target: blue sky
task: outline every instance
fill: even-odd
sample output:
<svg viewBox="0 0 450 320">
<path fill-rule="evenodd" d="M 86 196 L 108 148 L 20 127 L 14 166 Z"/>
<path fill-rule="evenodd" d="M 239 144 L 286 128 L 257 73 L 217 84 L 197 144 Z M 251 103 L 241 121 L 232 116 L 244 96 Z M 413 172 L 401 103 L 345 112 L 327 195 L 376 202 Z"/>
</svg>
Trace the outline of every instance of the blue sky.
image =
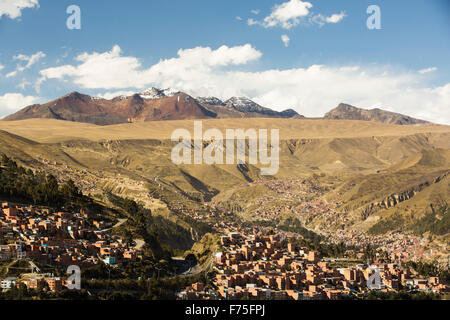
<svg viewBox="0 0 450 320">
<path fill-rule="evenodd" d="M 243 1 L 181 0 L 150 1 L 146 0 L 115 1 L 101 0 L 4 0 L 0 5 L 0 117 L 31 103 L 46 102 L 74 90 L 106 97 L 134 92 L 153 86 L 160 87 L 171 86 L 194 95 L 214 95 L 224 99 L 234 95 L 245 95 L 264 105 L 277 109 L 293 108 L 308 116 L 319 116 L 343 101 L 365 108 L 380 107 L 442 123 L 450 123 L 450 0 L 411 0 L 407 1 L 353 0 L 328 1 L 322 0 L 247 0 Z M 81 30 L 68 30 L 66 8 L 73 3 L 81 8 Z M 376 4 L 381 8 L 381 30 L 369 30 L 366 25 L 368 6 Z M 298 16 L 285 16 L 293 12 L 280 9 L 289 4 L 300 10 Z M 28 3 L 25 9 L 17 4 Z M 282 36 L 290 42 L 283 43 Z M 180 57 L 180 49 L 186 53 Z"/>
</svg>

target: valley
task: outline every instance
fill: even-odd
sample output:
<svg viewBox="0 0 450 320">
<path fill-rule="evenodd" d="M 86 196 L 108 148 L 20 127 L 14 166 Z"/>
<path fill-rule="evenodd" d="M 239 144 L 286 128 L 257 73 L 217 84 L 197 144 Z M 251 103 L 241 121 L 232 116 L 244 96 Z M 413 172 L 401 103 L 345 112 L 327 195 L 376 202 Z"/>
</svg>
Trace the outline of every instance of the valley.
<svg viewBox="0 0 450 320">
<path fill-rule="evenodd" d="M 351 120 L 274 119 L 260 118 L 256 119 L 217 119 L 203 120 L 203 128 L 276 128 L 280 130 L 280 170 L 276 176 L 262 176 L 258 165 L 245 164 L 233 165 L 174 165 L 170 159 L 171 150 L 176 143 L 169 140 L 172 131 L 178 128 L 193 129 L 193 120 L 157 121 L 99 126 L 93 124 L 47 119 L 35 119 L 0 122 L 0 152 L 27 168 L 55 176 L 61 184 L 72 179 L 83 194 L 87 195 L 103 206 L 122 212 L 108 216 L 118 225 L 110 231 L 120 238 L 132 236 L 138 253 L 148 241 L 136 227 L 136 217 L 127 210 L 123 211 L 122 199 L 133 200 L 151 213 L 152 225 L 147 227 L 151 235 L 156 235 L 162 248 L 170 248 L 174 254 L 188 255 L 191 246 L 204 269 L 211 271 L 212 256 L 217 249 L 197 249 L 204 237 L 226 235 L 231 232 L 243 233 L 250 227 L 272 230 L 285 236 L 303 240 L 326 253 L 327 246 L 346 246 L 346 257 L 363 262 L 364 252 L 369 246 L 377 249 L 376 261 L 387 261 L 395 263 L 418 262 L 433 263 L 442 268 L 448 268 L 449 254 L 449 237 L 446 207 L 450 194 L 449 182 L 450 162 L 450 127 L 436 125 L 410 126 Z M 151 240 L 151 252 L 163 251 Z M 419 229 L 416 225 L 426 219 L 428 227 Z"/>
</svg>

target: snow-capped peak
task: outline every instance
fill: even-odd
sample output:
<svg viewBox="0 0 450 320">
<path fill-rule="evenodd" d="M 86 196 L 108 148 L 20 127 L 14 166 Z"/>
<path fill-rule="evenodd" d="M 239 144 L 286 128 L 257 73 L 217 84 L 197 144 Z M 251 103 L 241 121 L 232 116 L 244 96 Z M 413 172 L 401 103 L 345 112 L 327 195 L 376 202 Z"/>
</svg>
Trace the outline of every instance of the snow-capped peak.
<svg viewBox="0 0 450 320">
<path fill-rule="evenodd" d="M 162 98 L 166 96 L 164 92 L 162 90 L 152 87 L 142 92 L 138 93 L 143 99 L 157 99 Z"/>
<path fill-rule="evenodd" d="M 228 100 L 225 103 L 227 106 L 243 112 L 260 112 L 266 109 L 253 101 L 245 97 L 233 97 Z"/>
<path fill-rule="evenodd" d="M 196 100 L 202 104 L 204 104 L 216 106 L 222 106 L 224 105 L 223 101 L 215 97 L 209 96 L 211 97 L 197 97 Z"/>
<path fill-rule="evenodd" d="M 142 92 L 138 93 L 143 99 L 158 99 L 166 97 L 171 97 L 181 92 L 177 90 L 170 88 L 164 89 L 160 89 L 152 87 Z"/>
<path fill-rule="evenodd" d="M 175 95 L 180 93 L 180 91 L 176 89 L 172 88 L 165 88 L 167 89 L 163 89 L 162 91 L 167 97 L 171 97 Z"/>
</svg>

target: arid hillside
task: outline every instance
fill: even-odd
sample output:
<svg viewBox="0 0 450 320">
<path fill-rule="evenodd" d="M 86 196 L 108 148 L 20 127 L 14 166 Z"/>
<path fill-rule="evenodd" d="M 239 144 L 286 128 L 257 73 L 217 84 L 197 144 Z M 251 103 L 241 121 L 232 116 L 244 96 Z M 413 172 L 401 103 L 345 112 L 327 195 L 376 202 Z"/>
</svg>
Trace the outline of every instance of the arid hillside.
<svg viewBox="0 0 450 320">
<path fill-rule="evenodd" d="M 396 232 L 416 232 L 415 225 L 449 200 L 450 146 L 450 127 L 437 125 L 417 126 L 406 126 L 354 120 L 329 120 L 257 118 L 253 119 L 208 119 L 202 121 L 203 129 L 216 128 L 224 133 L 227 128 L 280 129 L 279 159 L 281 168 L 273 178 L 260 175 L 261 164 L 221 165 L 175 165 L 171 160 L 171 151 L 176 143 L 169 140 L 173 131 L 182 127 L 193 133 L 194 120 L 141 122 L 105 126 L 49 119 L 33 119 L 0 123 L 0 151 L 31 168 L 38 167 L 63 178 L 73 177 L 85 192 L 101 196 L 104 192 L 133 197 L 160 211 L 171 212 L 164 204 L 185 202 L 192 204 L 214 201 L 241 210 L 243 219 L 258 219 L 260 205 L 270 197 L 278 200 L 270 204 L 268 212 L 277 211 L 279 207 L 286 207 L 282 213 L 283 219 L 274 218 L 275 222 L 299 218 L 306 227 L 319 233 L 343 231 L 376 234 Z M 300 213 L 316 212 L 314 216 L 298 216 L 291 201 L 278 199 L 280 196 L 259 184 L 289 181 L 293 179 L 311 181 L 312 185 L 307 188 L 309 196 L 298 202 L 300 206 L 307 200 L 329 209 L 317 212 L 309 206 Z M 292 189 L 285 189 L 288 194 L 303 186 L 296 183 Z M 436 241 L 447 241 L 448 237 L 439 235 Z"/>
<path fill-rule="evenodd" d="M 350 105 L 344 104 L 340 104 L 338 107 L 325 114 L 324 119 L 339 119 L 356 120 L 373 121 L 377 122 L 394 124 L 403 125 L 424 125 L 429 124 L 429 122 L 414 118 L 401 114 L 383 110 L 378 108 L 369 110 L 358 108 Z"/>
<path fill-rule="evenodd" d="M 239 128 L 246 129 L 252 128 L 257 129 L 279 129 L 281 140 L 296 139 L 305 139 L 375 137 L 395 137 L 412 135 L 420 133 L 427 134 L 449 134 L 450 126 L 435 125 L 427 126 L 403 126 L 391 124 L 385 124 L 368 121 L 349 120 L 291 119 L 255 118 L 247 119 L 202 119 L 203 131 L 214 127 L 225 133 L 225 129 L 235 129 Z M 187 129 L 193 134 L 194 120 L 160 121 L 130 123 L 104 126 L 100 126 L 87 123 L 82 123 L 49 119 L 29 119 L 18 121 L 0 121 L 0 129 L 40 142 L 48 143 L 79 139 L 85 139 L 95 141 L 105 140 L 144 139 L 156 139 L 161 140 L 170 139 L 173 131 L 180 128 Z"/>
</svg>

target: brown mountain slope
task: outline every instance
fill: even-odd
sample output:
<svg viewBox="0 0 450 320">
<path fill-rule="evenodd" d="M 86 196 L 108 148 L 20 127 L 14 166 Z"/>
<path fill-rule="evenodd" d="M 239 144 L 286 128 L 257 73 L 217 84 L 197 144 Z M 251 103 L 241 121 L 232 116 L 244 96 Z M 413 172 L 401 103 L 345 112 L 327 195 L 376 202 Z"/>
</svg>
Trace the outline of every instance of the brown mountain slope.
<svg viewBox="0 0 450 320">
<path fill-rule="evenodd" d="M 81 168 L 82 166 L 79 162 L 61 150 L 61 148 L 55 145 L 42 144 L 25 138 L 2 130 L 0 130 L 0 155 L 4 154 L 28 166 L 39 167 L 45 167 L 46 164 L 41 160 L 46 159 L 53 162 L 63 163 L 72 167 Z"/>
<path fill-rule="evenodd" d="M 73 92 L 69 94 L 46 104 L 29 106 L 3 119 L 6 121 L 21 120 L 35 118 L 42 118 L 91 123 L 101 125 L 117 124 L 122 123 L 146 121 L 190 119 L 198 119 L 215 118 L 217 114 L 206 109 L 202 106 L 193 98 L 183 93 L 179 93 L 172 96 L 166 96 L 156 99 L 144 99 L 138 94 L 127 97 L 117 97 L 111 100 L 94 98 L 77 92 Z"/>
<path fill-rule="evenodd" d="M 129 96 L 119 96 L 109 100 L 101 98 L 96 98 L 76 92 L 71 93 L 48 103 L 31 105 L 3 119 L 5 121 L 23 120 L 36 118 L 45 119 L 67 120 L 68 121 L 90 123 L 100 125 L 108 125 L 135 122 L 170 120 L 204 119 L 225 118 L 254 118 L 261 117 L 284 118 L 297 118 L 301 116 L 291 109 L 280 112 L 265 108 L 246 98 L 231 98 L 226 104 L 215 98 L 194 98 L 182 92 L 163 90 L 153 88 L 146 91 Z"/>
<path fill-rule="evenodd" d="M 280 112 L 264 107 L 245 97 L 233 97 L 224 102 L 214 97 L 202 97 L 194 98 L 184 93 L 168 89 L 164 90 L 152 88 L 143 92 L 128 96 L 119 96 L 110 100 L 101 98 L 96 98 L 76 92 L 71 93 L 48 103 L 31 105 L 3 119 L 5 121 L 10 121 L 32 119 L 51 119 L 90 123 L 100 125 L 108 125 L 135 122 L 170 120 L 245 118 L 273 118 L 300 119 L 304 117 L 291 108 Z M 325 114 L 324 119 L 335 120 L 360 120 L 402 125 L 428 125 L 432 123 L 400 114 L 378 109 L 367 110 L 358 108 L 345 104 L 340 104 L 338 107 Z"/>
<path fill-rule="evenodd" d="M 392 124 L 405 125 L 421 125 L 430 124 L 429 122 L 417 119 L 404 115 L 400 114 L 379 109 L 375 109 L 369 110 L 358 108 L 350 105 L 344 104 L 340 104 L 338 107 L 325 114 L 324 119 L 349 120 L 359 120 L 372 121 Z"/>
<path fill-rule="evenodd" d="M 448 185 L 450 170 L 450 151 L 446 149 L 438 149 L 431 145 L 424 144 L 416 151 L 410 149 L 411 155 L 401 159 L 396 163 L 389 167 L 367 175 L 352 175 L 331 194 L 328 194 L 330 198 L 334 197 L 343 203 L 339 210 L 345 213 L 346 219 L 344 223 L 347 227 L 355 224 L 364 229 L 368 229 L 378 222 L 380 218 L 395 216 L 406 221 L 397 227 L 408 224 L 412 224 L 420 218 L 434 206 L 436 208 L 449 199 L 450 191 Z M 396 226 L 392 226 L 383 231 L 394 230 Z M 344 225 L 336 224 L 336 228 L 340 228 Z"/>
<path fill-rule="evenodd" d="M 245 97 L 233 97 L 224 102 L 217 98 L 213 97 L 198 97 L 196 99 L 201 105 L 217 114 L 219 118 L 257 118 L 262 117 L 285 118 L 304 118 L 304 116 L 300 115 L 293 109 L 288 109 L 280 112 L 264 107 Z"/>
</svg>

